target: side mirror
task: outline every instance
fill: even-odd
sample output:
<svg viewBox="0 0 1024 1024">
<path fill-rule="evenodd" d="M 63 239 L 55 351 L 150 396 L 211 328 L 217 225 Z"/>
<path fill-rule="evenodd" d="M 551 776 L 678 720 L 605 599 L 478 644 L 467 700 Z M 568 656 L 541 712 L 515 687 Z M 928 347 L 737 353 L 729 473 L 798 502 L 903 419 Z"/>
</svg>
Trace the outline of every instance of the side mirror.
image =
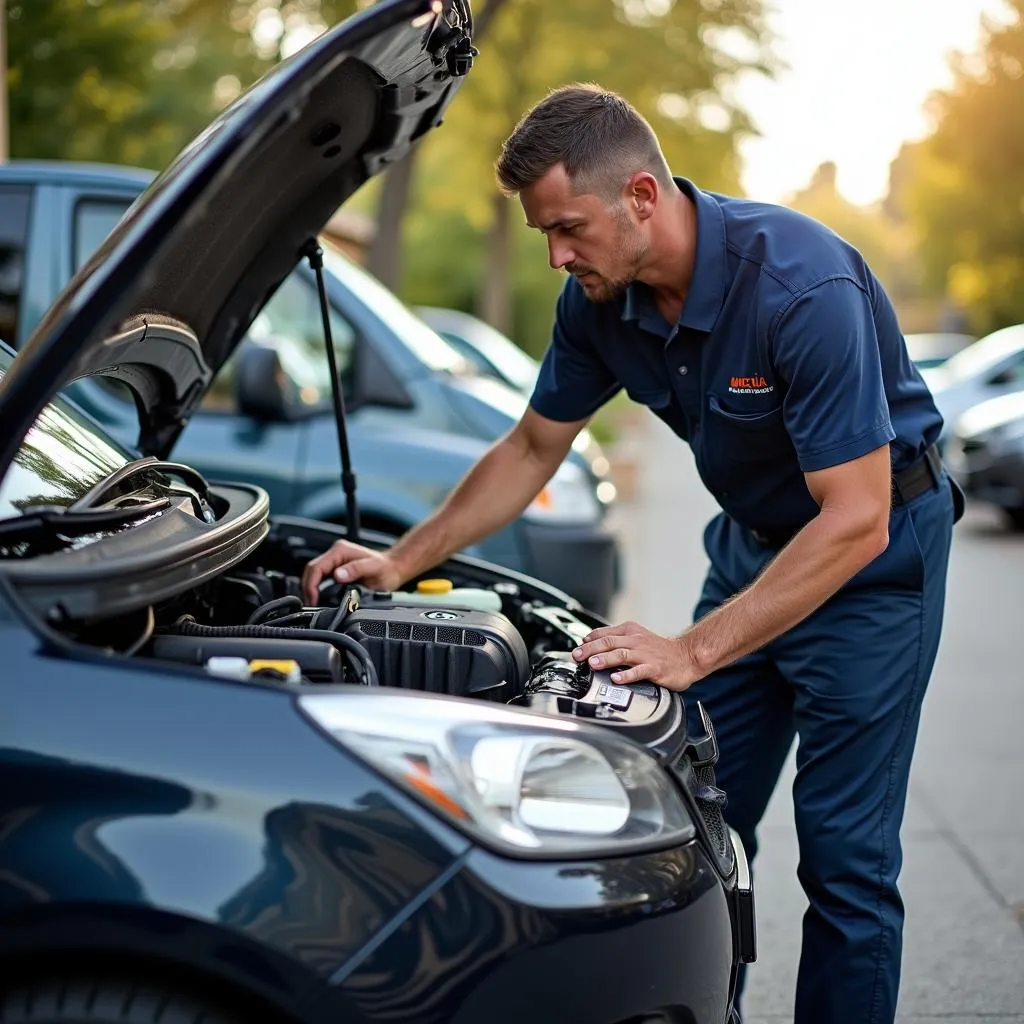
<svg viewBox="0 0 1024 1024">
<path fill-rule="evenodd" d="M 234 383 L 235 399 L 239 413 L 259 422 L 286 422 L 299 418 L 304 410 L 298 398 L 296 386 L 283 367 L 278 351 L 272 346 L 257 343 L 247 339 L 239 348 Z"/>
</svg>

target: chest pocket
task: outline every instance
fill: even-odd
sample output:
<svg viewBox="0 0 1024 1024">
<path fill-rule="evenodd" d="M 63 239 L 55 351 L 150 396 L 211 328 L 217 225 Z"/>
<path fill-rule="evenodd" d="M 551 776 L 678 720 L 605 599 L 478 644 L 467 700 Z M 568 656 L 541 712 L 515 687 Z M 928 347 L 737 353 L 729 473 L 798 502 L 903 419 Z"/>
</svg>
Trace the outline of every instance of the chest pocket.
<svg viewBox="0 0 1024 1024">
<path fill-rule="evenodd" d="M 714 457 L 723 458 L 731 462 L 755 462 L 778 458 L 793 451 L 792 444 L 785 426 L 782 406 L 760 411 L 740 413 L 724 408 L 716 395 L 708 394 L 709 413 L 705 421 L 706 444 L 708 453 Z"/>
</svg>

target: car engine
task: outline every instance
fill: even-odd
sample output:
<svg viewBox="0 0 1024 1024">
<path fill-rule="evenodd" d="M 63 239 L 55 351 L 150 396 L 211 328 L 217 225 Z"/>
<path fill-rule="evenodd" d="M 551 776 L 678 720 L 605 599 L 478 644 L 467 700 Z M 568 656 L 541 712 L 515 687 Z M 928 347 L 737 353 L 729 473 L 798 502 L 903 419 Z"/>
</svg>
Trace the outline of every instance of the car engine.
<svg viewBox="0 0 1024 1024">
<path fill-rule="evenodd" d="M 703 728 L 688 735 L 682 697 L 650 682 L 620 685 L 611 682 L 611 669 L 595 671 L 574 661 L 571 651 L 603 620 L 533 580 L 456 558 L 435 570 L 436 576 L 411 580 L 406 591 L 382 592 L 360 585 L 322 584 L 315 607 L 303 601 L 300 575 L 304 564 L 329 541 L 318 532 L 287 525 L 220 574 L 148 606 L 136 601 L 134 610 L 106 617 L 51 616 L 36 626 L 57 645 L 98 650 L 139 661 L 178 665 L 184 672 L 266 686 L 295 687 L 348 685 L 392 688 L 513 705 L 545 716 L 588 722 L 612 729 L 648 750 L 671 769 L 693 806 L 695 821 L 724 875 L 732 869 L 732 848 L 723 817 L 725 794 L 716 786 L 714 768 L 718 754 L 713 728 L 701 709 Z"/>
<path fill-rule="evenodd" d="M 570 652 L 593 628 L 569 609 L 528 599 L 514 582 L 493 583 L 484 594 L 480 588 L 457 587 L 448 579 L 420 580 L 420 591 L 392 593 L 335 584 L 323 588 L 319 607 L 303 606 L 299 577 L 259 566 L 251 571 L 233 573 L 180 597 L 160 609 L 152 637 L 138 653 L 142 656 L 194 666 L 215 675 L 283 683 L 377 685 L 514 704 L 552 715 L 569 715 L 624 727 L 646 745 L 666 738 L 681 726 L 681 704 L 666 691 L 650 683 L 615 686 L 606 671 L 597 672 L 575 662 Z"/>
<path fill-rule="evenodd" d="M 153 633 L 138 655 L 187 665 L 216 675 L 274 684 L 359 685 L 391 687 L 505 703 L 550 716 L 585 720 L 618 730 L 671 764 L 698 812 L 696 818 L 723 871 L 731 868 L 731 848 L 722 813 L 726 797 L 716 786 L 714 768 L 719 753 L 711 724 L 705 717 L 703 735 L 688 736 L 681 697 L 650 682 L 614 685 L 608 669 L 597 671 L 576 663 L 570 653 L 594 627 L 586 612 L 547 601 L 504 579 L 481 586 L 479 580 L 422 579 L 412 592 L 392 593 L 335 584 L 322 588 L 320 606 L 305 607 L 298 576 L 261 564 L 219 578 L 158 609 Z"/>
</svg>

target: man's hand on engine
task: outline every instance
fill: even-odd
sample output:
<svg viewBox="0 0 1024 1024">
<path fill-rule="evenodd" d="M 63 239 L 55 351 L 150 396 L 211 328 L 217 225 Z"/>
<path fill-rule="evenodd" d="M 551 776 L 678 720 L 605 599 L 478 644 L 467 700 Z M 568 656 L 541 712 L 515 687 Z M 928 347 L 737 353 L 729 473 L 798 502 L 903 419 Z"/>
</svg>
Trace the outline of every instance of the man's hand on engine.
<svg viewBox="0 0 1024 1024">
<path fill-rule="evenodd" d="M 317 603 L 319 586 L 324 579 L 332 575 L 334 580 L 341 583 L 350 583 L 358 581 L 373 589 L 392 591 L 402 583 L 401 573 L 388 552 L 373 550 L 346 540 L 338 540 L 325 552 L 307 564 L 303 573 L 302 588 L 307 605 L 312 606 Z"/>
<path fill-rule="evenodd" d="M 631 621 L 618 625 L 598 628 L 587 635 L 582 645 L 572 652 L 577 662 L 587 661 L 592 669 L 616 669 L 609 678 L 616 683 L 630 683 L 647 680 L 676 691 L 683 691 L 702 677 L 689 650 L 685 637 L 663 637 Z"/>
</svg>

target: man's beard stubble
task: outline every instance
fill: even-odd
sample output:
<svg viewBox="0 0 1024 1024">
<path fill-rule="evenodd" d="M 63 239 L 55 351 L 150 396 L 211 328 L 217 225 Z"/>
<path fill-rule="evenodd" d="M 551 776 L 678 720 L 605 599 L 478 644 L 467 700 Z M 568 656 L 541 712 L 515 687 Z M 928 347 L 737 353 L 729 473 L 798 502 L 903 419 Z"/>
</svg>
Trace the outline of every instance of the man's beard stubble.
<svg viewBox="0 0 1024 1024">
<path fill-rule="evenodd" d="M 575 263 L 565 269 L 579 278 L 588 272 L 596 276 L 584 286 L 584 294 L 593 303 L 611 303 L 623 297 L 629 287 L 636 279 L 649 248 L 638 229 L 623 215 L 620 221 L 620 231 L 615 243 L 616 263 L 623 265 L 627 268 L 620 276 L 612 277 L 601 274 L 591 266 Z"/>
</svg>

